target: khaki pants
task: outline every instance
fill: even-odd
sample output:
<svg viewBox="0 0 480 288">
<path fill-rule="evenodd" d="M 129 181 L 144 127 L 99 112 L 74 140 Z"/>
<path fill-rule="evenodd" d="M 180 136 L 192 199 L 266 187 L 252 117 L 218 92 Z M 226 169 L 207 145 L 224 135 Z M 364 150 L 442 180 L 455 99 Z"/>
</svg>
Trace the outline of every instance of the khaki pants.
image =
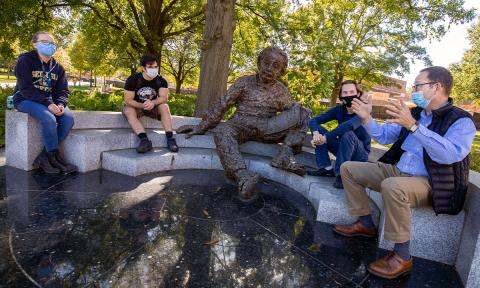
<svg viewBox="0 0 480 288">
<path fill-rule="evenodd" d="M 362 216 L 370 214 L 369 203 L 369 198 L 365 190 L 366 187 L 381 193 L 384 203 L 385 222 L 384 231 L 384 235 L 385 239 L 394 243 L 402 243 L 410 240 L 411 214 L 411 208 L 416 207 L 429 205 L 431 198 L 431 187 L 427 178 L 413 176 L 401 173 L 395 166 L 379 162 L 375 163 L 363 162 L 354 162 L 350 161 L 344 163 L 340 169 L 346 195 L 349 213 L 353 216 Z"/>
<path fill-rule="evenodd" d="M 159 121 L 161 121 L 161 114 L 159 110 L 159 106 L 161 105 L 155 105 L 155 107 L 150 110 L 145 110 L 133 107 L 126 104 L 124 104 L 124 106 L 122 110 L 122 114 L 126 113 L 124 112 L 127 107 L 130 107 L 136 110 L 137 118 L 140 118 L 144 116 L 155 119 Z"/>
</svg>

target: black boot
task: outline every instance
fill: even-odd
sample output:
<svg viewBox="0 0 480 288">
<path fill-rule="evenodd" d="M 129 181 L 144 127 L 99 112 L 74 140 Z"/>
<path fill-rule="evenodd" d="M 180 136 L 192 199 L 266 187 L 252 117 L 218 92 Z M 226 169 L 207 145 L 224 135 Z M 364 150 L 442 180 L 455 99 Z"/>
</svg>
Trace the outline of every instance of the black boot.
<svg viewBox="0 0 480 288">
<path fill-rule="evenodd" d="M 64 159 L 61 155 L 59 151 L 57 149 L 55 156 L 56 160 L 65 167 L 70 172 L 65 172 L 68 173 L 72 173 L 77 171 L 78 169 L 75 165 L 71 164 L 64 160 Z"/>
<path fill-rule="evenodd" d="M 44 150 L 42 150 L 42 152 L 38 155 L 34 161 L 33 165 L 36 167 L 41 168 L 45 173 L 50 174 L 58 174 L 61 172 L 60 169 L 53 167 L 49 161 L 47 154 L 48 153 Z"/>
<path fill-rule="evenodd" d="M 62 173 L 67 174 L 72 172 L 67 167 L 62 164 L 56 159 L 56 155 L 57 151 L 53 151 L 49 152 L 46 152 L 48 160 L 53 167 L 58 168 L 61 172 Z"/>
<path fill-rule="evenodd" d="M 136 149 L 138 153 L 145 153 L 151 150 L 152 150 L 152 143 L 148 138 L 144 138 L 142 139 L 141 139 L 139 144 L 137 148 Z"/>
</svg>

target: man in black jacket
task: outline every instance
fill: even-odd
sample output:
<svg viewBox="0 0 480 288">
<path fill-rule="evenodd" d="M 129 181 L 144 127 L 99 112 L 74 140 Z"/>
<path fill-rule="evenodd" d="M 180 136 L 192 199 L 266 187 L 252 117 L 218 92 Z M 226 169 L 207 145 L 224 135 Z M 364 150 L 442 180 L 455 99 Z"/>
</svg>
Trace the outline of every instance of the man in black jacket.
<svg viewBox="0 0 480 288">
<path fill-rule="evenodd" d="M 470 114 L 452 105 L 452 101 L 449 97 L 453 83 L 452 75 L 446 68 L 436 66 L 423 69 L 416 78 L 413 86 L 412 101 L 418 106 L 411 111 L 403 102 L 392 101 L 387 107 L 387 112 L 391 117 L 384 126 L 379 124 L 371 118 L 372 105 L 370 96 L 367 104 L 355 99 L 352 106 L 355 113 L 363 120 L 363 124 L 372 138 L 381 144 L 395 143 L 389 151 L 376 163 L 346 162 L 341 166 L 341 174 L 346 193 L 349 213 L 360 218 L 352 225 L 335 225 L 334 232 L 349 237 L 356 236 L 376 237 L 377 232 L 370 215 L 368 196 L 365 191 L 366 187 L 380 192 L 383 198 L 385 215 L 384 238 L 396 244 L 393 252 L 369 265 L 368 269 L 371 273 L 384 278 L 393 279 L 412 270 L 412 259 L 409 252 L 411 216 L 411 208 L 432 204 L 436 213 L 455 214 L 462 210 L 468 183 L 468 157 L 476 130 Z"/>
</svg>

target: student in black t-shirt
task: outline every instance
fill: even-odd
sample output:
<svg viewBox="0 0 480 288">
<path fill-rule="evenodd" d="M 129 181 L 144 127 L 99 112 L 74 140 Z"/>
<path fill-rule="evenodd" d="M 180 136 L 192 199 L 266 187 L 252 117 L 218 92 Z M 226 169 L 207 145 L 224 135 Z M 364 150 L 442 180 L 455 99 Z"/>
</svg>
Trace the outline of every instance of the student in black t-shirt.
<svg viewBox="0 0 480 288">
<path fill-rule="evenodd" d="M 131 75 L 127 80 L 125 84 L 124 104 L 123 113 L 134 132 L 138 135 L 140 142 L 137 148 L 137 152 L 142 153 L 149 152 L 152 148 L 152 143 L 148 138 L 144 128 L 141 122 L 138 118 L 142 116 L 150 117 L 161 121 L 166 133 L 168 149 L 173 152 L 178 152 L 178 147 L 172 133 L 172 117 L 167 103 L 168 99 L 168 84 L 166 80 L 158 74 L 159 70 L 158 62 L 155 56 L 149 55 L 143 55 L 140 60 L 142 72 Z"/>
</svg>

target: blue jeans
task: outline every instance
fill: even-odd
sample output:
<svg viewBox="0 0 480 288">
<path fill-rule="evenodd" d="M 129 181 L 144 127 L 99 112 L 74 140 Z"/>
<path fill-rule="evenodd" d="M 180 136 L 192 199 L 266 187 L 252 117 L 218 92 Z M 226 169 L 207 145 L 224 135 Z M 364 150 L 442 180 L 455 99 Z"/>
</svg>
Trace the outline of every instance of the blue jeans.
<svg viewBox="0 0 480 288">
<path fill-rule="evenodd" d="M 329 151 L 336 156 L 335 170 L 335 174 L 339 175 L 341 164 L 347 161 L 355 161 L 366 162 L 368 159 L 368 153 L 361 142 L 353 131 L 349 131 L 344 134 L 338 139 L 330 139 L 325 145 L 316 145 L 315 153 L 316 155 L 316 163 L 319 168 L 324 168 L 330 166 L 331 162 L 328 153 Z M 319 131 L 320 134 L 324 134 L 328 132 L 325 128 L 321 127 Z"/>
<path fill-rule="evenodd" d="M 18 103 L 16 108 L 20 111 L 28 114 L 34 118 L 40 123 L 42 130 L 42 135 L 43 141 L 46 151 L 50 152 L 58 149 L 60 143 L 66 138 L 74 124 L 74 119 L 67 106 L 64 113 L 62 116 L 56 116 L 50 112 L 46 106 L 30 100 L 24 100 Z"/>
</svg>

